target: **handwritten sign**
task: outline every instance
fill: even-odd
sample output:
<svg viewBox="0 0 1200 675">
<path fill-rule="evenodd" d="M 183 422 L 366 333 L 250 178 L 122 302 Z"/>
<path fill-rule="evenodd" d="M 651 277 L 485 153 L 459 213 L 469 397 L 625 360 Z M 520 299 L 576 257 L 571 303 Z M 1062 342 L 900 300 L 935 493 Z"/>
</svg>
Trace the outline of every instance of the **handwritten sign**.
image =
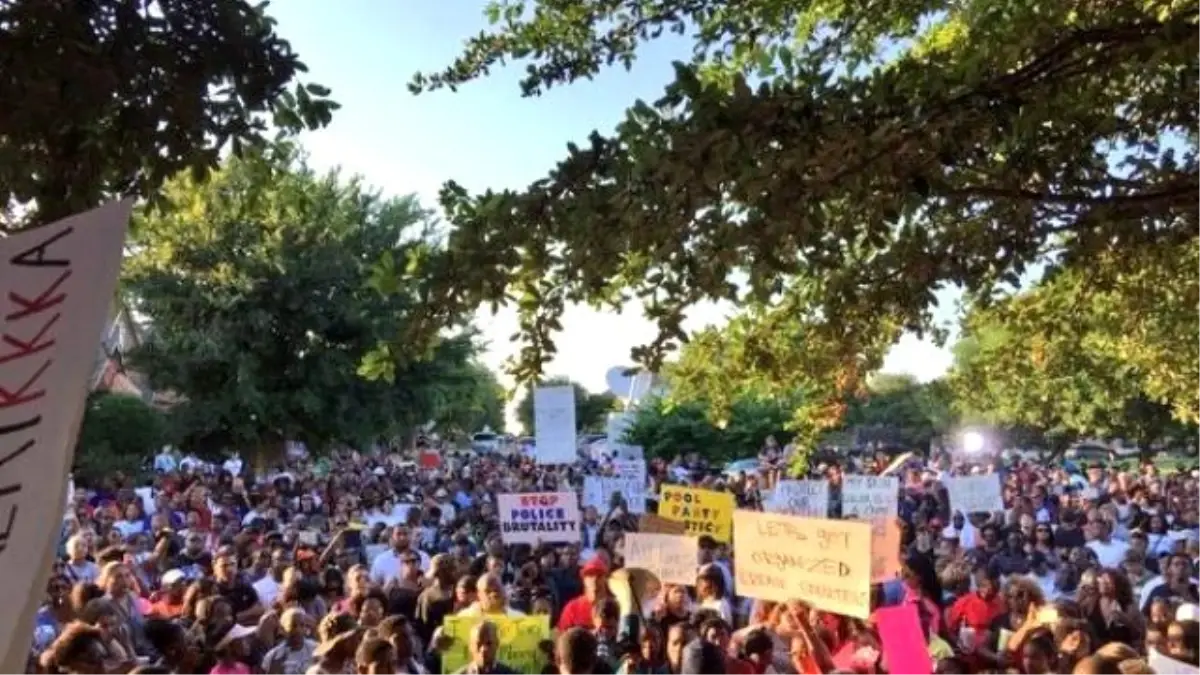
<svg viewBox="0 0 1200 675">
<path fill-rule="evenodd" d="M 767 511 L 816 518 L 828 518 L 829 486 L 827 480 L 780 480 L 776 486 L 770 500 L 764 507 Z"/>
<path fill-rule="evenodd" d="M 641 515 L 638 522 L 638 531 L 645 533 L 655 533 L 677 535 L 685 535 L 687 528 L 686 524 L 682 522 L 669 520 L 658 515 L 646 513 Z"/>
<path fill-rule="evenodd" d="M 497 496 L 502 539 L 505 544 L 530 544 L 560 542 L 578 543 L 581 539 L 578 498 L 574 492 L 553 493 L 501 494 Z"/>
<path fill-rule="evenodd" d="M 894 518 L 879 518 L 871 521 L 871 577 L 872 583 L 880 583 L 892 580 L 898 577 L 901 568 L 899 554 L 902 538 L 902 532 L 898 521 Z"/>
<path fill-rule="evenodd" d="M 622 494 L 628 511 L 634 514 L 645 513 L 645 504 L 646 490 L 644 481 L 621 476 L 596 476 L 590 475 L 584 477 L 583 500 L 583 506 L 595 508 L 601 515 L 606 514 L 610 508 L 612 494 Z"/>
<path fill-rule="evenodd" d="M 691 585 L 695 583 L 698 558 L 698 541 L 695 537 L 660 534 L 638 533 L 627 533 L 624 538 L 625 546 L 625 566 L 630 567 L 640 567 L 651 571 L 664 583 Z"/>
<path fill-rule="evenodd" d="M 842 516 L 867 520 L 896 517 L 898 506 L 899 478 L 894 476 L 845 475 L 843 479 L 842 508 Z"/>
<path fill-rule="evenodd" d="M 964 514 L 1000 511 L 1004 509 L 1001 489 L 1000 478 L 998 474 L 985 474 L 987 475 L 948 477 L 943 480 L 948 491 L 951 508 Z"/>
<path fill-rule="evenodd" d="M 0 239 L 0 475 L 0 567 L 4 572 L 0 581 L 0 664 L 5 672 L 24 672 L 34 620 L 57 547 L 60 528 L 48 526 L 60 521 L 84 399 L 95 371 L 98 345 L 107 323 L 122 257 L 125 232 L 133 201 L 122 201 Z"/>
<path fill-rule="evenodd" d="M 540 641 L 552 639 L 548 616 L 509 617 L 505 616 L 455 616 L 447 616 L 443 621 L 443 634 L 451 639 L 451 645 L 441 655 L 442 674 L 459 672 L 470 663 L 469 635 L 475 626 L 485 621 L 492 623 L 497 628 L 499 648 L 496 660 L 519 673 L 540 673 L 546 666 L 545 658 L 539 647 Z"/>
<path fill-rule="evenodd" d="M 730 542 L 732 533 L 732 516 L 735 505 L 734 496 L 728 493 L 665 484 L 661 487 L 659 505 L 659 515 L 667 519 L 685 523 L 687 534 L 695 536 L 707 535 L 719 542 Z"/>
<path fill-rule="evenodd" d="M 865 619 L 869 615 L 871 574 L 870 563 L 871 529 L 868 524 L 859 522 L 810 518 L 737 509 L 733 514 L 737 588 L 740 595 L 781 602 L 803 600 L 822 610 Z"/>
<path fill-rule="evenodd" d="M 646 482 L 647 470 L 645 460 L 614 459 L 611 463 L 613 475 L 616 476 L 639 482 L 644 486 Z"/>
<path fill-rule="evenodd" d="M 539 387 L 534 390 L 535 454 L 538 464 L 573 464 L 577 459 L 577 445 L 574 388 L 570 386 Z"/>
</svg>

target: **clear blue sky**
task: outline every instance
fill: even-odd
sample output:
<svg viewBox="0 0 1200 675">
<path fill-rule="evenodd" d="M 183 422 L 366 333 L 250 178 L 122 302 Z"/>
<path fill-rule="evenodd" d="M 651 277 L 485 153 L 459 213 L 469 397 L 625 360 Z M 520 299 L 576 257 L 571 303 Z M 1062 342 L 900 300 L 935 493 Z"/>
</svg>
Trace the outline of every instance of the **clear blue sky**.
<svg viewBox="0 0 1200 675">
<path fill-rule="evenodd" d="M 688 42 L 663 40 L 646 49 L 632 71 L 612 70 L 594 80 L 555 90 L 538 99 L 521 99 L 517 85 L 521 66 L 494 70 L 491 76 L 452 93 L 444 91 L 413 97 L 405 87 L 414 72 L 440 69 L 458 55 L 463 39 L 484 29 L 483 2 L 468 0 L 355 0 L 335 3 L 327 0 L 275 0 L 269 10 L 279 21 L 279 33 L 290 41 L 310 69 L 310 79 L 330 87 L 342 107 L 330 128 L 305 136 L 304 143 L 317 167 L 341 166 L 391 194 L 417 193 L 428 206 L 434 206 L 437 188 L 450 177 L 473 189 L 520 187 L 542 176 L 564 154 L 567 141 L 583 141 L 592 129 L 610 132 L 634 98 L 655 99 L 669 79 L 671 60 L 687 55 Z M 578 307 L 568 310 L 556 360 L 546 369 L 549 375 L 567 375 L 593 390 L 603 390 L 606 369 L 628 361 L 630 347 L 650 341 L 654 330 L 635 306 L 618 315 Z M 925 381 L 941 375 L 951 362 L 948 351 L 906 335 L 889 354 L 884 371 L 909 372 Z M 491 343 L 485 362 L 497 369 L 515 348 L 507 339 L 516 330 L 515 314 L 504 310 L 498 316 L 482 315 L 480 323 Z M 689 329 L 721 322 L 725 308 L 698 307 L 689 318 Z M 950 306 L 939 312 L 949 318 Z"/>
</svg>

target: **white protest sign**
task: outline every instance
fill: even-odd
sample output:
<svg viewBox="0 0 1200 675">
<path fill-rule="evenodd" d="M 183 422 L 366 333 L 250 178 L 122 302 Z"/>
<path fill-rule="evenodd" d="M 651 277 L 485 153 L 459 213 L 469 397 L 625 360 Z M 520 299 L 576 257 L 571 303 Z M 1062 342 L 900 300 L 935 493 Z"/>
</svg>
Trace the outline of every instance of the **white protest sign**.
<svg viewBox="0 0 1200 675">
<path fill-rule="evenodd" d="M 609 451 L 619 455 L 625 446 L 623 439 L 625 433 L 632 424 L 634 420 L 634 413 L 622 411 L 620 412 L 609 412 L 606 425 L 606 445 Z"/>
<path fill-rule="evenodd" d="M 610 477 L 589 475 L 584 477 L 583 500 L 583 507 L 594 507 L 602 516 L 606 514 L 610 507 L 611 494 L 620 493 L 624 497 L 628 512 L 639 515 L 645 512 L 646 489 L 644 480 L 632 479 L 620 476 Z"/>
<path fill-rule="evenodd" d="M 951 508 L 964 514 L 1000 511 L 1004 509 L 1001 489 L 1000 478 L 998 474 L 984 474 L 986 475 L 947 477 L 943 481 L 948 491 Z"/>
<path fill-rule="evenodd" d="M 694 537 L 664 534 L 629 532 L 624 537 L 624 561 L 626 567 L 638 567 L 646 569 L 653 573 L 664 583 L 688 585 L 695 584 L 698 559 L 698 539 Z"/>
<path fill-rule="evenodd" d="M 1161 675 L 1196 675 L 1200 674 L 1200 668 L 1164 655 L 1155 649 L 1149 649 L 1148 664 L 1155 673 Z"/>
<path fill-rule="evenodd" d="M 843 480 L 842 503 L 842 516 L 868 520 L 883 518 L 894 518 L 897 514 L 898 505 L 899 477 L 893 476 L 844 475 Z"/>
<path fill-rule="evenodd" d="M 828 517 L 829 488 L 827 480 L 782 480 L 776 485 L 768 503 L 764 505 L 765 511 L 817 518 Z"/>
<path fill-rule="evenodd" d="M 133 201 L 114 203 L 47 225 L 0 238 L 0 506 L 0 606 L 7 608 L 0 616 L 0 671 L 25 672 L 36 610 L 44 599 L 44 590 L 58 542 L 59 528 L 47 525 L 59 522 L 87 388 L 94 370 L 100 337 L 108 320 L 122 256 L 125 232 Z"/>
<path fill-rule="evenodd" d="M 620 477 L 641 482 L 644 485 L 646 481 L 647 472 L 645 460 L 634 460 L 616 459 L 612 461 L 612 467 L 614 476 Z"/>
<path fill-rule="evenodd" d="M 574 464 L 577 460 L 577 445 L 574 388 L 570 386 L 538 387 L 534 393 L 535 441 L 535 455 L 538 464 Z"/>
<path fill-rule="evenodd" d="M 564 543 L 581 543 L 579 500 L 574 492 L 552 493 L 502 494 L 497 496 L 502 538 L 505 544 Z"/>
</svg>

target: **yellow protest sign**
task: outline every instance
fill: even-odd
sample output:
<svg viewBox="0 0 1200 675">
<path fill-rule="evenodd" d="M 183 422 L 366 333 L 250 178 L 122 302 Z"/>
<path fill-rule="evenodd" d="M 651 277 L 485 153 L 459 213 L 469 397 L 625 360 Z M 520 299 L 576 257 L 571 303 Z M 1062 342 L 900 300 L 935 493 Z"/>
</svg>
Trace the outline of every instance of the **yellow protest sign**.
<svg viewBox="0 0 1200 675">
<path fill-rule="evenodd" d="M 442 674 L 456 673 L 470 662 L 469 649 L 470 633 L 474 626 L 485 621 L 491 622 L 497 627 L 499 640 L 498 661 L 518 672 L 527 673 L 541 672 L 546 664 L 544 656 L 539 647 L 540 641 L 552 639 L 548 616 L 508 617 L 498 616 L 450 616 L 443 619 L 443 634 L 452 639 L 450 647 L 442 653 Z"/>
<path fill-rule="evenodd" d="M 805 601 L 822 610 L 864 619 L 868 617 L 870 604 L 872 530 L 870 524 L 850 521 L 805 518 L 783 514 L 738 510 L 733 513 L 736 582 L 739 595 L 781 602 L 796 600 Z"/>
<path fill-rule="evenodd" d="M 697 536 L 707 535 L 719 542 L 730 542 L 732 531 L 732 516 L 735 505 L 734 496 L 730 493 L 668 485 L 661 486 L 659 505 L 659 515 L 673 521 L 686 523 L 686 535 Z"/>
</svg>

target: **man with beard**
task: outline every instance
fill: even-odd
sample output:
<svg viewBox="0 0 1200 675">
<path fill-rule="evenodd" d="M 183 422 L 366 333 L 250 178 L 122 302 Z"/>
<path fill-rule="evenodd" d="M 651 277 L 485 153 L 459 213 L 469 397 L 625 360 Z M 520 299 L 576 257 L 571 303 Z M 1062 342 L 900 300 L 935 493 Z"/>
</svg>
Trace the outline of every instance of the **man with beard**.
<svg viewBox="0 0 1200 675">
<path fill-rule="evenodd" d="M 405 525 L 399 524 L 393 527 L 390 541 L 392 549 L 381 554 L 371 564 L 370 578 L 381 586 L 392 580 L 399 579 L 403 572 L 404 560 L 405 556 L 414 553 L 420 557 L 421 561 L 420 569 L 424 571 L 429 570 L 430 560 L 428 555 L 422 551 L 411 548 L 409 528 Z"/>
<path fill-rule="evenodd" d="M 201 532 L 192 530 L 185 535 L 183 548 L 178 554 L 170 567 L 181 570 L 188 580 L 195 580 L 212 574 L 213 562 L 213 556 L 205 548 L 204 536 Z"/>
</svg>

